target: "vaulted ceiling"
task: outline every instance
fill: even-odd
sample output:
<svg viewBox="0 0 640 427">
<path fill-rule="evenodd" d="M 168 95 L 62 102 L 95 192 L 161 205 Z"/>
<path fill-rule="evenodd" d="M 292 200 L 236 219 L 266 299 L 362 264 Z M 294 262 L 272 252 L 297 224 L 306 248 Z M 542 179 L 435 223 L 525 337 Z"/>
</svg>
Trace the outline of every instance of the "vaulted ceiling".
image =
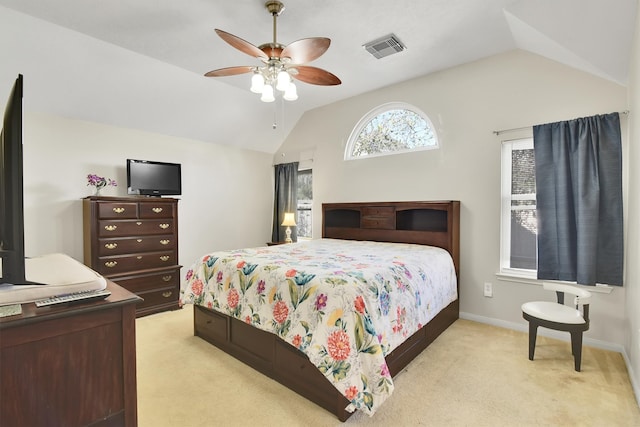
<svg viewBox="0 0 640 427">
<path fill-rule="evenodd" d="M 249 92 L 250 75 L 208 78 L 202 75 L 211 69 L 240 65 L 260 65 L 259 61 L 231 47 L 216 35 L 214 28 L 222 29 L 256 45 L 272 41 L 272 19 L 261 0 L 132 0 L 0 0 L 0 49 L 5 52 L 0 70 L 0 94 L 4 100 L 16 71 L 25 74 L 25 106 L 30 109 L 170 135 L 275 153 L 303 112 L 385 86 L 514 49 L 524 49 L 623 85 L 626 84 L 637 0 L 393 0 L 284 0 L 285 10 L 278 19 L 277 41 L 285 45 L 306 37 L 329 37 L 332 42 L 327 52 L 311 64 L 330 71 L 343 80 L 340 86 L 319 86 L 297 83 L 299 100 L 262 103 L 257 95 Z M 392 33 L 407 46 L 405 51 L 380 59 L 373 58 L 361 45 Z"/>
</svg>

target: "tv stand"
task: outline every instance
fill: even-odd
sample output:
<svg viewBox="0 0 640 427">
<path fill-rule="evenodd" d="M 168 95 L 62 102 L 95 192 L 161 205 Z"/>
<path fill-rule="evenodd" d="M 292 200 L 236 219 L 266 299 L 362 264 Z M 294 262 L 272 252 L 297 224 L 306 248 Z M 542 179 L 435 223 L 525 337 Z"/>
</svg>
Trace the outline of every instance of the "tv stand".
<svg viewBox="0 0 640 427">
<path fill-rule="evenodd" d="M 137 414 L 135 331 L 135 305 L 141 299 L 112 282 L 107 282 L 107 289 L 112 293 L 107 299 L 79 304 L 67 304 L 37 308 L 34 303 L 22 304 L 22 314 L 0 318 L 0 425 L 15 426 L 55 425 L 64 426 L 137 426 Z"/>
</svg>

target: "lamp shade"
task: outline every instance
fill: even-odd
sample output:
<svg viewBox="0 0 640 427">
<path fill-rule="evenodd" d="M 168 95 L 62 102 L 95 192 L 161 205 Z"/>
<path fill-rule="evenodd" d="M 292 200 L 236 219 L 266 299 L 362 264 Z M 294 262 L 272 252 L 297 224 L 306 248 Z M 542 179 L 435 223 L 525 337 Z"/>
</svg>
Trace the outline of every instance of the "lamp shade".
<svg viewBox="0 0 640 427">
<path fill-rule="evenodd" d="M 284 215 L 284 219 L 281 225 L 284 226 L 296 226 L 295 217 L 295 213 L 285 213 Z"/>
<path fill-rule="evenodd" d="M 265 84 L 262 91 L 261 101 L 266 102 L 271 102 L 275 101 L 275 99 L 272 86 L 268 84 Z"/>
<path fill-rule="evenodd" d="M 277 78 L 276 89 L 283 92 L 287 89 L 290 83 L 291 79 L 289 73 L 283 70 L 278 73 Z"/>
<path fill-rule="evenodd" d="M 264 79 L 262 75 L 256 72 L 252 77 L 250 91 L 256 93 L 262 93 L 264 86 Z"/>
<path fill-rule="evenodd" d="M 288 101 L 294 101 L 298 99 L 297 90 L 295 85 L 292 81 L 288 86 L 283 96 L 284 99 Z"/>
</svg>

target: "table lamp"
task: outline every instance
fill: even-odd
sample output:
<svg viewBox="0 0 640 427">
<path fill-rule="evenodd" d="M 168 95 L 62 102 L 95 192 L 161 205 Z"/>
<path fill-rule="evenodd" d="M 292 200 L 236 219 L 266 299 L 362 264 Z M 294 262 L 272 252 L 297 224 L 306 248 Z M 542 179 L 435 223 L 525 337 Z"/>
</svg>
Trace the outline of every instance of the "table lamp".
<svg viewBox="0 0 640 427">
<path fill-rule="evenodd" d="M 284 215 L 284 219 L 281 225 L 287 227 L 285 233 L 286 233 L 286 237 L 285 242 L 288 243 L 292 243 L 291 235 L 291 231 L 290 227 L 295 227 L 296 226 L 295 219 L 295 213 L 285 213 Z"/>
</svg>

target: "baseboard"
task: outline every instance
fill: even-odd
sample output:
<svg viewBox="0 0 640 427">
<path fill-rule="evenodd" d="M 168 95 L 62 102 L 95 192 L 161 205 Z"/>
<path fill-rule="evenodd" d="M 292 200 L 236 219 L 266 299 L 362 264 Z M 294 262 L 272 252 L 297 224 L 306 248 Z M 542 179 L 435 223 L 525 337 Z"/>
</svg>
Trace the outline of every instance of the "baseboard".
<svg viewBox="0 0 640 427">
<path fill-rule="evenodd" d="M 632 364 L 625 350 L 623 348 L 622 354 L 626 364 L 631 384 L 633 390 L 639 407 L 640 407 L 640 384 L 637 383 L 636 376 L 637 372 L 634 371 Z"/>
<path fill-rule="evenodd" d="M 464 312 L 460 312 L 460 318 L 477 322 L 519 331 L 528 333 L 528 324 L 516 323 L 493 318 L 486 317 Z M 624 352 L 624 347 L 618 344 L 584 337 L 583 342 L 584 345 L 590 346 L 606 350 L 622 353 Z M 570 338 L 569 334 L 560 331 L 556 331 L 541 327 L 538 331 L 538 335 L 565 341 L 570 342 Z"/>
</svg>

